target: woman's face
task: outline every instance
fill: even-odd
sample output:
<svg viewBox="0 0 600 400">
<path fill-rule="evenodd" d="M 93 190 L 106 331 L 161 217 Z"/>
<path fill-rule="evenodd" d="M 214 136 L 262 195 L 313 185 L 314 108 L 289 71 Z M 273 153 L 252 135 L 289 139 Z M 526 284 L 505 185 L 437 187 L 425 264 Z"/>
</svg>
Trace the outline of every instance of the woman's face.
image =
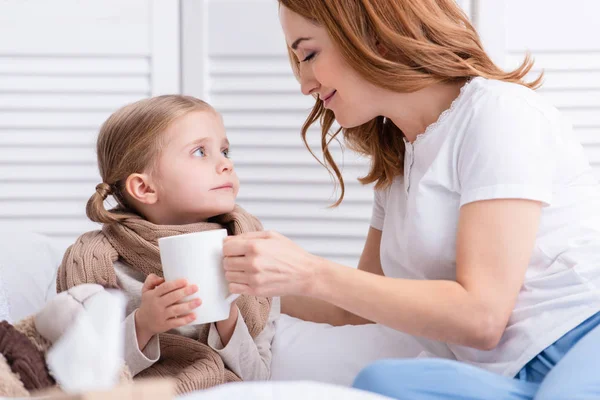
<svg viewBox="0 0 600 400">
<path fill-rule="evenodd" d="M 335 45 L 324 28 L 282 6 L 280 6 L 280 20 L 287 44 L 292 50 L 299 60 L 299 76 L 302 94 L 317 96 L 324 102 L 324 106 L 334 112 L 337 121 L 343 128 L 349 128 L 361 125 L 378 116 L 376 109 L 378 88 L 361 77 L 344 59 L 340 51 Z"/>
</svg>

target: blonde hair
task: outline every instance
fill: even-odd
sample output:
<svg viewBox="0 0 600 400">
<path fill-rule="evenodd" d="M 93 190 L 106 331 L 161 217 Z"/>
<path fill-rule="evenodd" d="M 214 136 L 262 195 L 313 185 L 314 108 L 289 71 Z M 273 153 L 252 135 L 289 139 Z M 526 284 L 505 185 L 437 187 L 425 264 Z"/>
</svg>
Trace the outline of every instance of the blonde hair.
<svg viewBox="0 0 600 400">
<path fill-rule="evenodd" d="M 101 223 L 113 223 L 118 222 L 126 218 L 123 212 L 137 212 L 127 201 L 125 194 L 125 181 L 132 173 L 141 173 L 153 165 L 160 153 L 162 133 L 177 119 L 193 111 L 214 111 L 210 105 L 201 100 L 190 96 L 176 95 L 164 95 L 146 99 L 124 106 L 112 114 L 101 127 L 97 141 L 97 155 L 99 171 L 103 182 L 96 186 L 96 191 L 87 202 L 86 213 L 90 220 Z M 104 206 L 104 202 L 110 194 L 118 202 L 118 208 L 108 211 Z"/>
<path fill-rule="evenodd" d="M 407 93 L 419 90 L 433 84 L 445 82 L 456 82 L 478 76 L 520 84 L 536 90 L 541 84 L 542 74 L 533 82 L 527 83 L 522 80 L 534 65 L 528 53 L 522 64 L 512 72 L 505 72 L 495 65 L 484 50 L 476 31 L 466 16 L 454 0 L 278 0 L 279 4 L 320 26 L 324 27 L 348 64 L 370 83 L 398 92 Z M 363 184 L 375 183 L 375 189 L 388 188 L 395 176 L 403 174 L 404 154 L 405 148 L 402 131 L 390 120 L 380 116 L 360 126 L 330 132 L 335 116 L 331 110 L 325 109 L 322 100 L 318 99 L 303 126 L 301 132 L 304 143 L 313 156 L 335 176 L 341 187 L 341 194 L 333 206 L 339 205 L 343 200 L 345 189 L 343 178 L 329 150 L 329 145 L 341 131 L 349 148 L 371 158 L 370 169 L 367 175 L 358 180 Z M 308 128 L 318 120 L 321 125 L 321 148 L 325 162 L 318 159 L 310 148 L 306 138 Z M 299 60 L 288 47 L 289 56 L 295 75 L 299 77 Z M 383 56 L 379 49 L 385 49 Z"/>
</svg>

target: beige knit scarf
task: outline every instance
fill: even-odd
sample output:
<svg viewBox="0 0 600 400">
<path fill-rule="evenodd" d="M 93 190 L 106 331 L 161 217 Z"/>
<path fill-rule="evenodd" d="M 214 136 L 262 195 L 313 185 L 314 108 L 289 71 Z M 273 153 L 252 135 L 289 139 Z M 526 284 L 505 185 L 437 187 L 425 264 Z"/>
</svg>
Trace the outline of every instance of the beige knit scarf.
<svg viewBox="0 0 600 400">
<path fill-rule="evenodd" d="M 237 205 L 233 212 L 216 217 L 207 222 L 184 225 L 155 225 L 133 214 L 128 214 L 129 218 L 119 223 L 103 225 L 102 230 L 89 232 L 79 237 L 75 243 L 67 249 L 57 275 L 57 291 L 61 292 L 79 284 L 96 283 L 108 288 L 118 288 L 115 272 L 113 266 L 114 262 L 120 259 L 146 275 L 153 273 L 159 276 L 163 276 L 157 240 L 163 237 L 202 231 L 226 228 L 231 235 L 261 230 L 262 226 L 258 220 Z M 169 377 L 176 379 L 178 392 L 182 393 L 206 388 L 227 382 L 241 380 L 234 373 L 225 367 L 220 356 L 207 345 L 209 324 L 198 326 L 199 336 L 197 340 L 174 334 L 166 333 L 159 335 L 161 355 L 159 361 L 135 377 Z M 251 296 L 240 296 L 236 302 L 252 337 L 256 337 L 265 327 L 270 311 L 271 299 Z"/>
</svg>

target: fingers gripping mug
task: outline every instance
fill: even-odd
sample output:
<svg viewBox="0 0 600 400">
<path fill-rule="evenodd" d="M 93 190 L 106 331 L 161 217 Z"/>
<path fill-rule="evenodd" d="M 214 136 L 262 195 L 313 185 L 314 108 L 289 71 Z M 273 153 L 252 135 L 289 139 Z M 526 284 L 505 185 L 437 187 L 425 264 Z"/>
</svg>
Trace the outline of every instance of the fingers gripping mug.
<svg viewBox="0 0 600 400">
<path fill-rule="evenodd" d="M 209 323 L 224 320 L 229 317 L 231 303 L 240 296 L 228 293 L 228 285 L 223 267 L 223 241 L 227 234 L 226 228 L 167 237 L 158 239 L 161 261 L 165 280 L 170 281 L 183 278 L 187 280 L 188 284 L 195 284 L 198 288 L 198 292 L 183 299 L 184 302 L 198 296 L 202 301 L 201 306 L 192 311 L 197 318 L 190 325 L 195 325 Z"/>
</svg>

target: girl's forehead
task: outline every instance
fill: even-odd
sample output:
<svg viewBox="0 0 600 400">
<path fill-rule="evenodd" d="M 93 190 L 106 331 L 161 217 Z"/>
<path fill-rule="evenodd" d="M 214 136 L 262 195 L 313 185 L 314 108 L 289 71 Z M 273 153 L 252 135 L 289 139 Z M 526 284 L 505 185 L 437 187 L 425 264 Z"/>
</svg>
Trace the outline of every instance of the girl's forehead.
<svg viewBox="0 0 600 400">
<path fill-rule="evenodd" d="M 164 132 L 164 145 L 184 148 L 193 144 L 203 141 L 207 143 L 215 141 L 216 143 L 226 142 L 227 139 L 221 115 L 214 111 L 207 111 L 193 112 L 185 115 L 179 118 Z"/>
</svg>

